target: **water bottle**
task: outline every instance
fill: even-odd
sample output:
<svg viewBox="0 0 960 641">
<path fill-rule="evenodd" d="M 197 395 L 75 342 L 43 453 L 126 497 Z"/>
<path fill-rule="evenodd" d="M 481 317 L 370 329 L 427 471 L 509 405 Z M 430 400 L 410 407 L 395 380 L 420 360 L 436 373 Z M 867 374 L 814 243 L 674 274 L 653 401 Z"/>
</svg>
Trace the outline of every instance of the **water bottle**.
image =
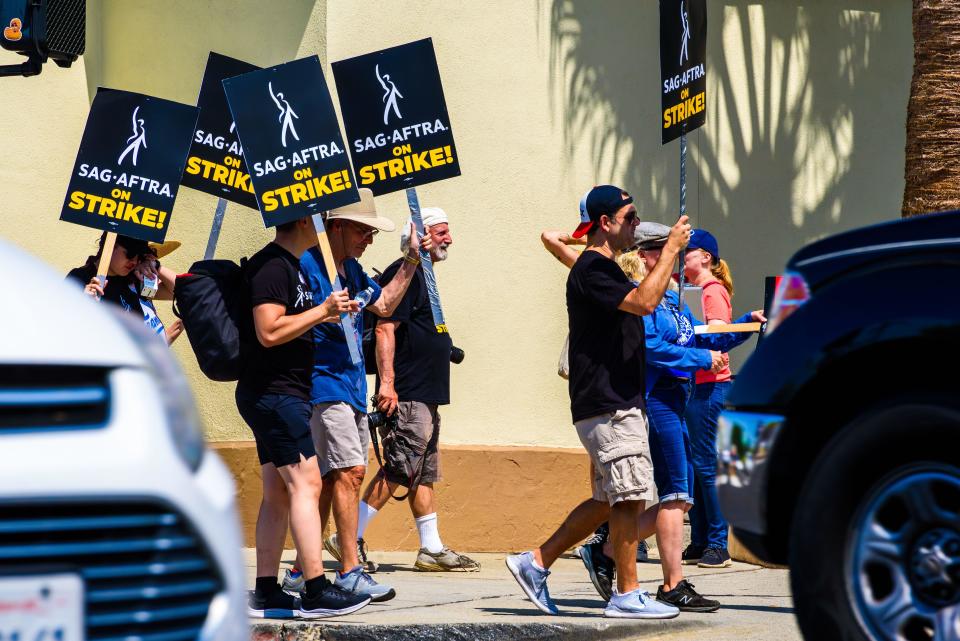
<svg viewBox="0 0 960 641">
<path fill-rule="evenodd" d="M 364 290 L 358 293 L 354 299 L 358 304 L 359 309 L 357 313 L 359 314 L 365 307 L 369 303 L 373 296 L 374 291 L 372 287 L 369 287 Z"/>
</svg>

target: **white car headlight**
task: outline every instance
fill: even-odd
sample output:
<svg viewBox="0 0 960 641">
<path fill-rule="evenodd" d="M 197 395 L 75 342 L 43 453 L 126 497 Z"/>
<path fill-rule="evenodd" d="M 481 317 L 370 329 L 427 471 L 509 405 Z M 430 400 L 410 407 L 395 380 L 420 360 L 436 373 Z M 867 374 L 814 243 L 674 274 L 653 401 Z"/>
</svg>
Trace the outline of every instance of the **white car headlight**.
<svg viewBox="0 0 960 641">
<path fill-rule="evenodd" d="M 148 331 L 142 322 L 125 313 L 121 313 L 123 325 L 132 339 L 143 352 L 147 363 L 147 369 L 155 381 L 165 415 L 165 422 L 176 450 L 184 462 L 193 473 L 197 470 L 205 454 L 205 444 L 200 420 L 189 385 L 178 364 L 163 339 Z"/>
</svg>

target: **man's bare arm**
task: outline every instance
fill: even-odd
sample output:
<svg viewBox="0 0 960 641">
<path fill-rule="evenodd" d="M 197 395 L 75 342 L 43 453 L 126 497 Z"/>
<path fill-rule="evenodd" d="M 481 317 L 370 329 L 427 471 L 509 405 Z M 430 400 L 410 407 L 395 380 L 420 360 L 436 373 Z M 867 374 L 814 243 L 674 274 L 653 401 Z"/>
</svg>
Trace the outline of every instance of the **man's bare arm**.
<svg viewBox="0 0 960 641">
<path fill-rule="evenodd" d="M 580 239 L 576 239 L 565 232 L 548 230 L 541 233 L 541 240 L 545 248 L 563 264 L 570 269 L 580 256 L 580 252 L 572 248 L 570 245 L 584 245 L 585 241 Z"/>
<path fill-rule="evenodd" d="M 397 409 L 398 399 L 395 389 L 395 377 L 394 362 L 396 343 L 396 330 L 401 321 L 385 320 L 379 320 L 375 331 L 376 337 L 376 359 L 380 382 L 378 393 L 379 400 L 378 408 L 390 415 Z"/>
<path fill-rule="evenodd" d="M 680 251 L 688 245 L 691 230 L 687 216 L 682 216 L 672 228 L 666 244 L 662 249 L 660 258 L 654 267 L 647 275 L 637 288 L 628 293 L 618 308 L 623 311 L 641 316 L 651 314 L 663 297 L 672 275 L 673 264 Z"/>
</svg>

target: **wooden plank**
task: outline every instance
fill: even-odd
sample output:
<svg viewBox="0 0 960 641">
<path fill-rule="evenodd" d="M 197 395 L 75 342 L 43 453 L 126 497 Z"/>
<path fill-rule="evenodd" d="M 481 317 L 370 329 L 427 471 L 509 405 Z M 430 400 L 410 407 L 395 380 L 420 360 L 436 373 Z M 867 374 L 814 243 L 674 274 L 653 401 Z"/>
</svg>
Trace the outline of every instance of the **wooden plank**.
<svg viewBox="0 0 960 641">
<path fill-rule="evenodd" d="M 750 323 L 702 325 L 695 327 L 695 334 L 731 333 L 750 332 L 759 332 L 762 324 L 759 322 L 752 322 Z"/>
</svg>

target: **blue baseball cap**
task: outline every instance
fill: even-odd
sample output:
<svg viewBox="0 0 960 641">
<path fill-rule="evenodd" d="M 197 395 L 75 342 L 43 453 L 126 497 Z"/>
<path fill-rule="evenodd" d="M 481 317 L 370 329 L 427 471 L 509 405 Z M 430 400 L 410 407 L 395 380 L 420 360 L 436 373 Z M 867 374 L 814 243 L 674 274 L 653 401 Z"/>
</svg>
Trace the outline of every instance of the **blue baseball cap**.
<svg viewBox="0 0 960 641">
<path fill-rule="evenodd" d="M 580 238 L 589 232 L 602 215 L 612 216 L 624 206 L 632 203 L 633 199 L 621 188 L 611 185 L 600 185 L 592 188 L 580 201 L 580 224 L 572 234 L 573 238 Z"/>
<path fill-rule="evenodd" d="M 714 236 L 707 231 L 702 229 L 693 229 L 687 249 L 691 250 L 696 249 L 700 249 L 710 253 L 714 261 L 719 261 L 720 257 L 718 243 Z"/>
</svg>

